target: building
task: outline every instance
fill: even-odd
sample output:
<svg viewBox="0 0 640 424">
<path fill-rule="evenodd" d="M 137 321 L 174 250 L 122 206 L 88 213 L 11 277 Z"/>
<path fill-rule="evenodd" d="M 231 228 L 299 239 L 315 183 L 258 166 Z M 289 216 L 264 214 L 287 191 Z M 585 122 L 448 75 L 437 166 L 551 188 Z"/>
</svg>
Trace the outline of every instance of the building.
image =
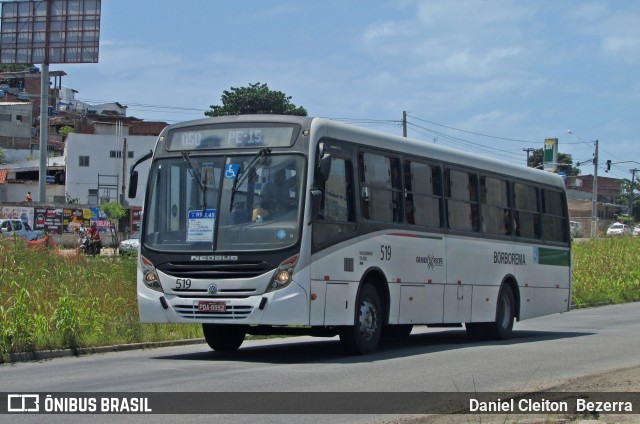
<svg viewBox="0 0 640 424">
<path fill-rule="evenodd" d="M 158 135 L 168 123 L 162 122 L 146 122 L 138 118 L 126 116 L 127 106 L 114 102 L 92 105 L 76 100 L 76 90 L 62 86 L 62 77 L 68 75 L 63 71 L 51 71 L 48 110 L 48 150 L 45 203 L 64 203 L 71 200 L 90 205 L 96 205 L 108 199 L 121 201 L 125 205 L 141 205 L 143 190 L 138 190 L 139 198 L 130 203 L 122 195 L 122 186 L 128 184 L 128 167 L 135 159 L 151 150 Z M 28 191 L 36 194 L 39 190 L 39 133 L 41 73 L 38 68 L 33 67 L 26 71 L 0 73 L 0 146 L 3 150 L 4 158 L 0 164 L 0 202 L 21 202 Z M 67 138 L 58 131 L 65 126 L 74 130 Z M 143 164 L 139 182 L 142 186 L 146 182 Z M 124 141 L 126 137 L 128 146 L 123 158 Z M 123 128 L 116 138 L 116 127 Z"/>
<path fill-rule="evenodd" d="M 0 164 L 0 202 L 22 202 L 27 192 L 34 194 L 38 192 L 39 172 L 39 160 L 24 160 L 12 163 Z M 56 157 L 49 157 L 47 161 L 47 181 L 46 185 L 47 201 L 52 202 L 59 200 L 64 201 L 65 197 L 64 175 L 65 171 L 65 160 L 61 155 Z"/>
<path fill-rule="evenodd" d="M 30 148 L 32 138 L 35 134 L 35 130 L 32 124 L 32 103 L 16 101 L 14 102 L 0 102 L 0 139 L 3 143 L 5 147 L 16 148 L 22 146 Z"/>
<path fill-rule="evenodd" d="M 136 199 L 128 199 L 129 169 L 133 162 L 154 148 L 157 137 L 153 135 L 129 135 L 130 126 L 122 125 L 122 136 L 116 136 L 116 124 L 110 123 L 94 122 L 94 134 L 71 133 L 67 138 L 65 149 L 66 171 L 65 179 L 67 197 L 81 204 L 96 205 L 108 201 L 118 201 L 124 205 L 133 206 L 142 206 L 142 204 L 149 167 L 149 162 L 139 165 L 139 175 L 137 195 Z"/>
<path fill-rule="evenodd" d="M 593 209 L 593 189 L 594 175 L 585 175 L 583 176 L 571 176 L 567 177 L 566 181 L 569 215 L 571 220 L 582 222 L 584 228 L 590 228 L 592 219 Z M 621 205 L 617 203 L 617 199 L 621 194 L 621 186 L 622 180 L 613 178 L 598 176 L 597 202 L 596 203 L 598 223 L 598 231 L 602 232 L 622 213 L 626 210 L 626 205 Z"/>
</svg>

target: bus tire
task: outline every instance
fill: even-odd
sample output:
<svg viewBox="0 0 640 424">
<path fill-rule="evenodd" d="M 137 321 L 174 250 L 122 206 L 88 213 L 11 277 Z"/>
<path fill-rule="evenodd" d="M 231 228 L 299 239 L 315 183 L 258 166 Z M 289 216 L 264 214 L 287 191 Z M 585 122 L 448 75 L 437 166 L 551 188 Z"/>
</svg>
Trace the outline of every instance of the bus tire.
<svg viewBox="0 0 640 424">
<path fill-rule="evenodd" d="M 515 298 L 512 290 L 510 286 L 506 284 L 501 287 L 498 298 L 496 313 L 496 318 L 494 322 L 486 323 L 485 331 L 487 339 L 496 340 L 504 340 L 511 337 L 514 322 L 515 312 Z"/>
<path fill-rule="evenodd" d="M 206 324 L 202 324 L 204 337 L 208 345 L 214 350 L 224 352 L 236 351 L 240 347 L 244 340 L 246 333 L 244 326 L 228 325 Z"/>
<path fill-rule="evenodd" d="M 340 332 L 340 340 L 343 347 L 349 354 L 365 354 L 375 351 L 379 343 L 381 335 L 383 314 L 379 294 L 373 285 L 369 284 L 364 284 L 361 289 L 356 302 L 356 314 L 353 326 L 343 327 Z"/>
</svg>

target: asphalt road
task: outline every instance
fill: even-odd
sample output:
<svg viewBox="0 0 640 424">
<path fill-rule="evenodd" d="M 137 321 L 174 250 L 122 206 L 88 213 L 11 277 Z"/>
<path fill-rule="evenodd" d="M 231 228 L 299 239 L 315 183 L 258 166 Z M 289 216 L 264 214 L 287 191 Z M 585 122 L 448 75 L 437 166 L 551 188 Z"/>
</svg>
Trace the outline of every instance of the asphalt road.
<svg viewBox="0 0 640 424">
<path fill-rule="evenodd" d="M 538 391 L 561 384 L 572 378 L 640 365 L 640 303 L 628 304 L 585 309 L 528 320 L 516 324 L 513 339 L 501 342 L 474 342 L 467 338 L 463 329 L 428 329 L 419 326 L 405 342 L 385 342 L 376 353 L 366 356 L 345 356 L 337 339 L 316 339 L 303 337 L 246 341 L 238 352 L 222 354 L 211 351 L 206 344 L 62 358 L 39 362 L 0 365 L 0 392 L 174 392 L 184 397 L 196 392 L 371 392 L 431 392 Z M 300 416 L 296 415 L 225 415 L 215 416 L 181 415 L 179 422 L 349 422 L 394 421 L 390 416 L 344 415 Z M 0 415 L 1 422 L 87 422 L 87 416 L 53 415 Z M 131 415 L 107 416 L 91 416 L 93 422 L 149 422 L 149 416 Z M 152 422 L 175 422 L 176 416 L 153 415 Z M 332 412 L 328 403 L 326 413 Z"/>
</svg>

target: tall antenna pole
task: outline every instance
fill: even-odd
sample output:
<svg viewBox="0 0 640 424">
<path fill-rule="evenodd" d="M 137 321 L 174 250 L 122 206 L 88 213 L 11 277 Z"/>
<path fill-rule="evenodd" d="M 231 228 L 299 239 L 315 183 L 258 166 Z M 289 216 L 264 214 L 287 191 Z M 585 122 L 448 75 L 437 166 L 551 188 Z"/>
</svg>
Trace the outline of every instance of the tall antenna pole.
<svg viewBox="0 0 640 424">
<path fill-rule="evenodd" d="M 402 128 L 403 126 L 403 137 L 407 138 L 407 112 L 405 111 L 403 111 Z"/>
</svg>

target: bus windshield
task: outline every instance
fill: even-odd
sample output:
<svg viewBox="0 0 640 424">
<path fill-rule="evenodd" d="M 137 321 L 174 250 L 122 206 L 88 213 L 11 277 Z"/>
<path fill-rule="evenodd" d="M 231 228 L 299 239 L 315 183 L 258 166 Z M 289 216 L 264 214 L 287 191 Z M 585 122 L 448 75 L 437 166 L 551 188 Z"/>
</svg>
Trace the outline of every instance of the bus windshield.
<svg viewBox="0 0 640 424">
<path fill-rule="evenodd" d="M 296 243 L 300 236 L 300 218 L 305 160 L 302 155 L 282 154 L 271 154 L 270 149 L 264 149 L 254 155 L 208 155 L 185 153 L 178 157 L 160 159 L 153 164 L 149 174 L 150 191 L 145 206 L 145 220 L 143 242 L 147 248 L 160 251 L 183 252 L 214 252 L 267 250 L 283 248 Z"/>
</svg>

